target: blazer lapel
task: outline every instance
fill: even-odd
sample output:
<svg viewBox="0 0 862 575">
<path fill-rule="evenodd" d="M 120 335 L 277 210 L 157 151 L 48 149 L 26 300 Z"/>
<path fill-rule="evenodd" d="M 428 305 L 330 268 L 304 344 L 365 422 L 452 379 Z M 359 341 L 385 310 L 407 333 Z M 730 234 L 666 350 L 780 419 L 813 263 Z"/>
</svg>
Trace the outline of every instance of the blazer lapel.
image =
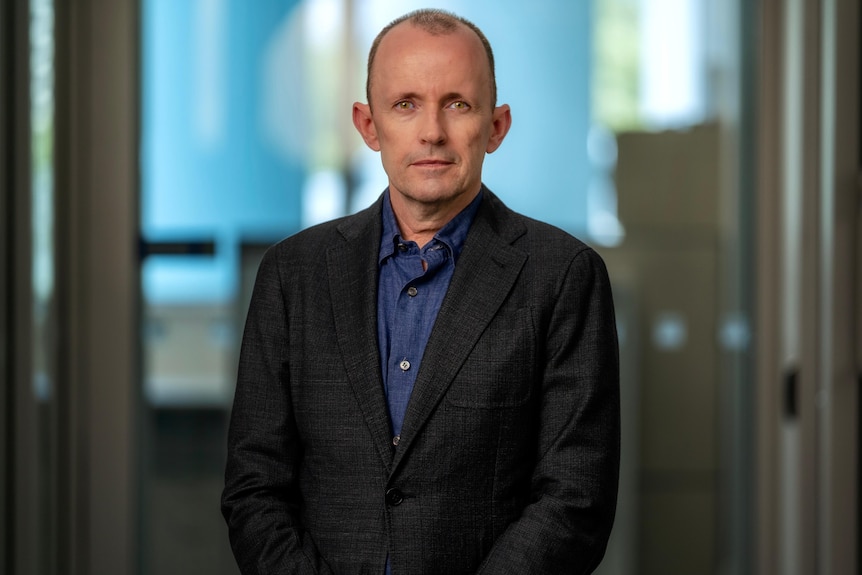
<svg viewBox="0 0 862 575">
<path fill-rule="evenodd" d="M 377 312 L 378 248 L 381 236 L 380 200 L 370 208 L 344 221 L 338 228 L 345 241 L 327 250 L 328 274 L 336 335 L 350 384 L 386 468 L 390 469 L 392 457 L 389 417 L 383 389 L 377 338 Z"/>
<path fill-rule="evenodd" d="M 515 282 L 527 258 L 525 253 L 510 244 L 525 232 L 523 226 L 515 220 L 508 218 L 509 210 L 485 188 L 486 198 L 473 223 L 463 250 L 456 264 L 455 272 L 431 333 L 407 409 L 398 448 L 391 469 L 396 467 L 449 386 L 474 345 L 498 310 Z"/>
</svg>

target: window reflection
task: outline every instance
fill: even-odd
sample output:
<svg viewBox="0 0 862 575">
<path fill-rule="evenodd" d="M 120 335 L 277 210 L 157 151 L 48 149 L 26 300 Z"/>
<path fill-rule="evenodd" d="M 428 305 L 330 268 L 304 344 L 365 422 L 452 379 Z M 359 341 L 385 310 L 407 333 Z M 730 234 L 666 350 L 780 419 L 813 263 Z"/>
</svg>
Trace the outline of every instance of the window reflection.
<svg viewBox="0 0 862 575">
<path fill-rule="evenodd" d="M 47 331 L 54 286 L 54 224 L 53 201 L 54 79 L 53 5 L 51 0 L 31 0 L 30 51 L 31 141 L 32 231 L 33 260 L 32 265 L 34 344 L 34 394 L 47 401 L 51 394 L 51 381 L 47 347 L 48 341 Z"/>
<path fill-rule="evenodd" d="M 54 7 L 51 0 L 31 0 L 29 5 L 30 15 L 29 44 L 30 64 L 30 153 L 31 229 L 31 338 L 31 383 L 36 409 L 32 427 L 35 452 L 33 459 L 36 484 L 32 522 L 37 547 L 34 566 L 38 573 L 55 573 L 56 550 L 53 545 L 59 511 L 56 498 L 57 456 L 57 419 L 54 354 L 54 341 L 57 331 L 55 313 L 54 190 Z"/>
</svg>

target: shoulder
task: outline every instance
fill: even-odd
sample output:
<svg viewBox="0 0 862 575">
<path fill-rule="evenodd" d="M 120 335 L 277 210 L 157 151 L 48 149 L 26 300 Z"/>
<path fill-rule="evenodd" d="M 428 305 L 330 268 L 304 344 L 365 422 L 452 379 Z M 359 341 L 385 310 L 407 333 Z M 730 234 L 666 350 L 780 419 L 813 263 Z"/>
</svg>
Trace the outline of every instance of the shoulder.
<svg viewBox="0 0 862 575">
<path fill-rule="evenodd" d="M 609 292 L 610 280 L 606 265 L 599 253 L 585 242 L 563 229 L 510 210 L 495 194 L 488 193 L 486 203 L 487 207 L 483 216 L 488 223 L 483 227 L 494 231 L 482 235 L 503 240 L 496 244 L 497 249 L 518 251 L 524 263 L 521 279 L 541 293 L 552 294 L 556 297 L 563 293 L 592 292 L 597 288 L 602 292 Z"/>
<path fill-rule="evenodd" d="M 593 248 L 579 238 L 560 228 L 517 212 L 506 206 L 500 198 L 486 189 L 487 216 L 492 223 L 491 225 L 500 235 L 508 238 L 512 245 L 526 252 L 530 258 L 542 261 L 570 261 L 580 256 L 586 259 L 602 261 Z"/>
<path fill-rule="evenodd" d="M 342 217 L 311 226 L 283 239 L 269 248 L 265 257 L 285 262 L 300 262 L 306 259 L 317 260 L 323 258 L 326 251 L 331 248 L 345 242 L 360 241 L 376 235 L 379 243 L 380 227 L 380 199 L 370 206 L 354 214 Z"/>
</svg>

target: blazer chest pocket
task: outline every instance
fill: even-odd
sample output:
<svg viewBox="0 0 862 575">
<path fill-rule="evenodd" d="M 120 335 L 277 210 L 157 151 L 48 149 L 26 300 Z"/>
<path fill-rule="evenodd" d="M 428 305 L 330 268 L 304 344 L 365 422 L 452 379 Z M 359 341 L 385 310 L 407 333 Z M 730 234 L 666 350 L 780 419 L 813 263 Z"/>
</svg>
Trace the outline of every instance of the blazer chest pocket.
<svg viewBox="0 0 862 575">
<path fill-rule="evenodd" d="M 459 371 L 446 395 L 446 401 L 458 407 L 487 409 L 519 407 L 530 399 L 536 372 L 536 333 L 530 308 L 521 308 L 512 313 L 496 316 L 485 330 Z"/>
</svg>

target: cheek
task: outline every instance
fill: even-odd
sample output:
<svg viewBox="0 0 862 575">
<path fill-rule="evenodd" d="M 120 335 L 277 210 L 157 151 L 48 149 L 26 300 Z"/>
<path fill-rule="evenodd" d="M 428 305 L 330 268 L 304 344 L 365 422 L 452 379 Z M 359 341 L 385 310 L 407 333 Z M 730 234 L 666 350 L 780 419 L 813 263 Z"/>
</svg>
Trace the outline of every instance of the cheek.
<svg viewBox="0 0 862 575">
<path fill-rule="evenodd" d="M 392 143 L 390 141 L 389 145 L 385 145 L 381 148 L 380 155 L 380 160 L 385 173 L 391 178 L 398 178 L 404 171 L 404 155 L 398 149 L 393 147 Z"/>
<path fill-rule="evenodd" d="M 461 140 L 471 156 L 478 157 L 484 156 L 487 145 L 490 138 L 490 132 L 482 127 L 477 126 L 471 128 L 463 133 Z"/>
<path fill-rule="evenodd" d="M 387 174 L 390 174 L 393 166 L 393 162 L 390 156 L 390 150 L 385 146 L 381 148 L 380 157 L 381 162 L 384 170 Z"/>
<path fill-rule="evenodd" d="M 380 156 L 385 167 L 390 162 L 393 155 L 393 145 L 389 137 L 385 132 L 378 130 L 377 134 Z"/>
<path fill-rule="evenodd" d="M 488 138 L 481 134 L 477 134 L 469 143 L 469 154 L 475 163 L 481 164 L 484 160 L 488 143 Z"/>
<path fill-rule="evenodd" d="M 381 148 L 381 153 L 385 153 L 386 156 L 390 158 L 395 158 L 402 154 L 401 150 L 405 149 L 403 143 L 404 138 L 397 131 L 385 130 L 378 130 L 378 141 Z"/>
</svg>

